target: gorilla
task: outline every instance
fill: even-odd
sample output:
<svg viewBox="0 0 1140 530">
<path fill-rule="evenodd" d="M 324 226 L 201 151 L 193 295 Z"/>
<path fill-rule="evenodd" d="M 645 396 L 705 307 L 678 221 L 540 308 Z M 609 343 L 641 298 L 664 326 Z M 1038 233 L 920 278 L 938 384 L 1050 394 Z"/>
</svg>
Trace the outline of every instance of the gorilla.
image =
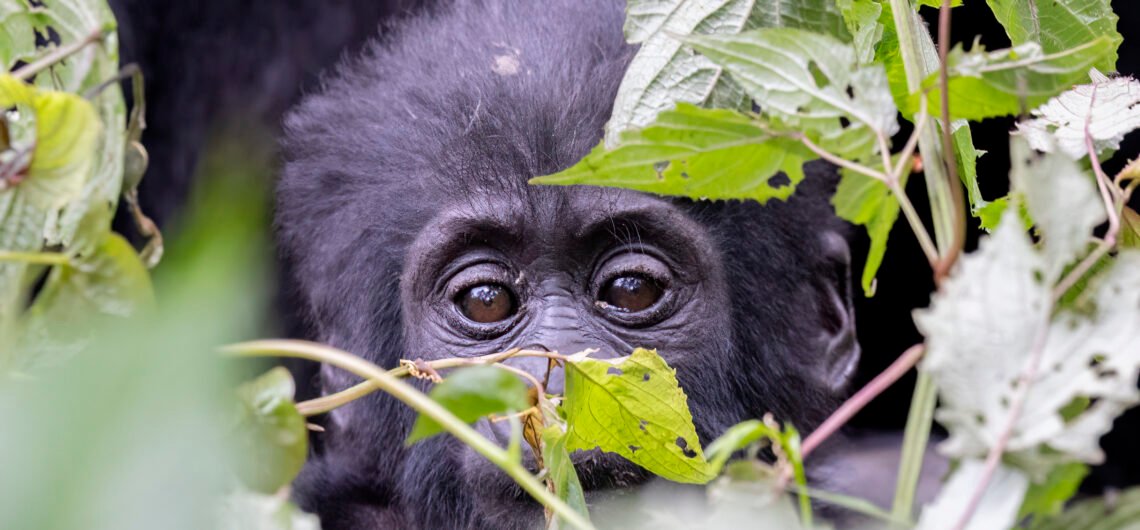
<svg viewBox="0 0 1140 530">
<path fill-rule="evenodd" d="M 686 201 L 613 188 L 532 186 L 527 179 L 568 168 L 599 142 L 624 70 L 636 50 L 623 39 L 624 5 L 618 0 L 474 0 L 448 3 L 407 20 L 334 69 L 285 118 L 276 220 L 279 248 L 290 274 L 286 281 L 301 304 L 314 338 L 391 368 L 401 359 L 484 355 L 517 346 L 571 353 L 594 347 L 602 357 L 624 356 L 637 347 L 657 348 L 678 374 L 703 444 L 733 424 L 769 413 L 808 432 L 837 405 L 858 360 L 845 229 L 828 203 L 837 176 L 830 165 L 809 163 L 807 178 L 786 203 Z M 377 392 L 328 414 L 293 493 L 303 508 L 319 515 L 325 528 L 533 528 L 542 524 L 542 509 L 505 475 L 449 435 L 404 446 L 415 414 L 397 401 Z M 649 482 L 649 473 L 617 456 L 594 451 L 572 455 L 589 500 Z M 331 394 L 359 382 L 348 374 L 325 365 L 319 372 L 320 391 Z M 516 359 L 516 366 L 543 377 L 547 363 Z M 500 428 L 482 420 L 476 428 L 494 440 L 505 441 Z M 557 369 L 550 382 L 551 393 L 561 392 Z"/>
</svg>

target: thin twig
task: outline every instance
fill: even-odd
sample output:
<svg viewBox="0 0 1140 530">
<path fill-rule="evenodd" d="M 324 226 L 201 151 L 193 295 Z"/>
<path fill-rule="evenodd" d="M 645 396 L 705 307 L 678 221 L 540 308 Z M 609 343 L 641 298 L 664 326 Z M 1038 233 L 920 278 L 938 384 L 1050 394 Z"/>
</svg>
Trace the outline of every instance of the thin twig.
<svg viewBox="0 0 1140 530">
<path fill-rule="evenodd" d="M 864 165 L 841 158 L 827 151 L 810 140 L 806 136 L 800 135 L 794 135 L 802 143 L 821 158 L 838 166 L 843 167 L 881 181 L 885 183 L 889 183 L 889 179 L 887 175 Z"/>
<path fill-rule="evenodd" d="M 998 439 L 987 455 L 981 477 L 972 494 L 966 508 L 953 528 L 957 530 L 964 529 L 976 511 L 995 473 L 1015 428 L 1033 381 L 1037 376 L 1043 355 L 1048 334 L 1052 302 L 1044 312 L 1044 321 L 1040 323 L 1035 337 L 1027 367 L 1018 379 L 1018 385 L 1012 397 L 1006 422 Z"/>
<path fill-rule="evenodd" d="M 41 265 L 68 265 L 70 262 L 70 257 L 66 254 L 50 252 L 32 252 L 6 251 L 0 250 L 0 262 L 17 262 Z"/>
<path fill-rule="evenodd" d="M 924 98 L 920 100 L 921 104 L 920 111 L 916 119 L 915 127 L 899 155 L 899 159 L 891 170 L 890 177 L 895 180 L 900 180 L 905 170 L 910 172 L 911 160 L 917 147 L 920 135 L 920 131 L 924 128 L 929 117 L 926 100 Z"/>
<path fill-rule="evenodd" d="M 951 135 L 951 123 L 949 105 L 949 80 L 947 56 L 950 46 L 951 0 L 943 0 L 939 14 L 939 46 L 941 116 L 943 159 L 947 172 L 946 178 L 950 190 L 953 204 L 954 221 L 952 243 L 948 249 L 946 255 L 942 257 L 934 268 L 934 279 L 936 284 L 940 283 L 948 274 L 960 255 L 965 243 L 965 200 L 963 195 L 955 151 Z"/>
<path fill-rule="evenodd" d="M 867 404 L 896 382 L 918 363 L 924 352 L 924 344 L 916 344 L 905 351 L 887 368 L 848 399 L 826 419 L 823 423 L 804 439 L 801 450 L 801 455 L 804 459 L 823 442 L 844 425 Z"/>
<path fill-rule="evenodd" d="M 26 81 L 41 71 L 59 62 L 76 53 L 88 45 L 97 42 L 102 39 L 105 33 L 101 27 L 81 39 L 56 48 L 51 52 L 44 56 L 12 72 L 12 75 L 17 78 Z"/>
<path fill-rule="evenodd" d="M 933 267 L 939 262 L 939 256 L 937 248 L 926 229 L 920 217 L 899 182 L 887 183 L 894 194 L 924 253 L 929 264 Z"/>
</svg>

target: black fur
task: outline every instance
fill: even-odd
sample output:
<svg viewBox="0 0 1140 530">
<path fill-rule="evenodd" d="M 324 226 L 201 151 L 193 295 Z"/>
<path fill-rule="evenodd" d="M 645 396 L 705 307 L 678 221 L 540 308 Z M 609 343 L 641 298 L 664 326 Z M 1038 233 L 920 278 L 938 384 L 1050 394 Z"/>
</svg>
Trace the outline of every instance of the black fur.
<svg viewBox="0 0 1140 530">
<path fill-rule="evenodd" d="M 810 164 L 806 181 L 787 203 L 696 202 L 658 199 L 620 189 L 530 187 L 525 180 L 570 166 L 599 141 L 619 83 L 634 49 L 622 40 L 623 6 L 612 0 L 462 1 L 402 24 L 396 33 L 340 66 L 286 118 L 285 163 L 278 190 L 277 227 L 281 249 L 317 339 L 360 355 L 388 368 L 400 359 L 490 353 L 508 344 L 495 341 L 441 352 L 427 293 L 416 288 L 425 272 L 409 268 L 425 245 L 455 235 L 424 233 L 438 215 L 454 205 L 487 215 L 552 246 L 589 213 L 581 204 L 614 209 L 632 203 L 668 206 L 679 222 L 610 235 L 628 242 L 657 230 L 662 240 L 679 239 L 701 252 L 700 293 L 675 325 L 699 328 L 699 334 L 664 329 L 647 335 L 627 330 L 609 333 L 582 326 L 571 339 L 543 328 L 528 335 L 506 335 L 526 345 L 555 339 L 565 353 L 567 345 L 597 345 L 622 355 L 629 346 L 657 347 L 677 369 L 704 444 L 732 424 L 770 412 L 808 432 L 836 405 L 838 389 L 823 382 L 821 335 L 844 334 L 850 326 L 824 293 L 850 301 L 845 245 L 837 251 L 824 234 L 844 232 L 828 203 L 835 172 L 826 165 Z M 314 454 L 294 486 L 301 507 L 319 513 L 326 528 L 532 528 L 541 522 L 541 510 L 512 482 L 446 435 L 407 448 L 402 445 L 414 415 L 407 408 L 386 395 L 374 394 L 330 414 Z M 574 457 L 591 498 L 650 479 L 643 470 L 611 455 L 588 453 Z M 324 392 L 335 392 L 358 381 L 327 367 L 320 374 Z M 503 56 L 518 63 L 514 73 L 495 67 Z M 538 264 L 563 258 L 539 254 L 526 258 Z M 483 232 L 473 231 L 467 239 L 480 244 Z M 553 302 L 536 298 L 534 308 Z"/>
</svg>

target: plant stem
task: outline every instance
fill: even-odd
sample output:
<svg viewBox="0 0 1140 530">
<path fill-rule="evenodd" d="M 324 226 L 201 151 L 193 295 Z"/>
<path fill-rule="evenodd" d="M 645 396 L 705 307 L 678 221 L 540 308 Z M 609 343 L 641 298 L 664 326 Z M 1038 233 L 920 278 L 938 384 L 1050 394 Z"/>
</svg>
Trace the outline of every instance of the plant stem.
<svg viewBox="0 0 1140 530">
<path fill-rule="evenodd" d="M 71 259 L 66 254 L 47 252 L 32 252 L 4 251 L 0 250 L 0 262 L 10 261 L 42 265 L 68 265 Z"/>
<path fill-rule="evenodd" d="M 917 344 L 904 351 L 890 366 L 848 399 L 817 428 L 808 436 L 804 440 L 801 450 L 801 455 L 804 459 L 825 440 L 845 424 L 867 404 L 896 382 L 912 368 L 921 358 L 924 352 L 924 344 Z"/>
<path fill-rule="evenodd" d="M 487 439 L 434 400 L 372 363 L 348 353 L 328 346 L 304 341 L 282 340 L 263 340 L 235 344 L 221 348 L 224 353 L 246 357 L 272 357 L 283 356 L 310 360 L 335 366 L 369 380 L 378 387 L 420 413 L 436 421 L 447 431 L 504 471 L 530 495 L 575 528 L 589 530 L 594 528 L 587 520 L 551 492 L 519 462 L 512 459 L 507 451 Z"/>
<path fill-rule="evenodd" d="M 827 151 L 810 140 L 807 137 L 800 135 L 795 136 L 808 148 L 823 159 L 834 164 L 884 182 L 889 182 L 889 177 L 884 173 L 858 163 L 844 159 Z M 890 170 L 887 166 L 884 170 Z"/>
<path fill-rule="evenodd" d="M 102 39 L 105 33 L 103 29 L 101 28 L 90 33 L 82 39 L 66 44 L 55 49 L 46 55 L 12 72 L 12 75 L 17 78 L 26 81 L 41 71 L 59 62 L 76 53 L 88 45 L 97 42 Z"/>
<path fill-rule="evenodd" d="M 942 152 L 947 171 L 946 183 L 951 195 L 951 203 L 953 218 L 953 239 L 943 258 L 935 269 L 935 280 L 938 284 L 947 275 L 960 254 L 964 245 L 965 233 L 965 203 L 957 163 L 957 158 L 951 135 L 951 123 L 949 105 L 949 81 L 947 57 L 949 51 L 950 43 L 951 0 L 943 0 L 939 15 L 939 36 L 938 43 L 941 110 Z"/>
<path fill-rule="evenodd" d="M 297 403 L 297 411 L 306 417 L 326 413 L 380 389 L 374 382 L 367 380 L 342 391 Z M 512 357 L 540 357 L 561 360 L 566 356 L 552 352 L 514 348 L 505 351 L 478 357 L 466 358 L 450 358 L 425 362 L 428 366 L 435 370 L 454 368 L 465 366 L 494 364 Z M 387 371 L 392 375 L 400 379 L 409 375 L 409 368 L 401 366 Z"/>
<path fill-rule="evenodd" d="M 893 518 L 900 520 L 911 520 L 916 490 L 922 467 L 933 419 L 933 414 L 936 402 L 936 388 L 929 374 L 919 370 L 906 425 L 892 509 Z"/>
</svg>

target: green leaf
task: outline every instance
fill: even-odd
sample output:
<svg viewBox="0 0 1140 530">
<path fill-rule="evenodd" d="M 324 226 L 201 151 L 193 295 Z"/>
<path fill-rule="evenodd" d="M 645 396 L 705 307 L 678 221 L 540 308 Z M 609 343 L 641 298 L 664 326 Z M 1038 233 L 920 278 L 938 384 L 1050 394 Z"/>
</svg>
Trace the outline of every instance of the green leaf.
<svg viewBox="0 0 1140 530">
<path fill-rule="evenodd" d="M 942 0 L 917 0 L 914 7 L 926 6 L 936 8 L 940 8 L 942 5 Z M 951 7 L 958 7 L 962 5 L 962 0 L 952 0 Z"/>
<path fill-rule="evenodd" d="M 83 349 L 97 330 L 108 322 L 105 317 L 128 318 L 153 307 L 154 297 L 148 272 L 129 242 L 117 234 L 108 233 L 102 243 L 89 255 L 74 258 L 72 263 L 53 267 L 38 295 L 23 317 L 20 354 L 16 359 L 16 367 L 27 372 L 37 367 L 56 365 Z"/>
<path fill-rule="evenodd" d="M 1117 29 L 1118 18 L 1113 11 L 1110 0 L 1052 0 L 1045 2 L 1037 0 L 987 0 L 988 5 L 1004 28 L 1014 46 L 1030 42 L 1039 43 L 1046 54 L 1067 50 L 1100 38 L 1107 38 L 1111 44 L 1111 51 L 1091 66 L 1107 72 L 1116 70 L 1117 50 L 1123 39 Z"/>
<path fill-rule="evenodd" d="M 784 127 L 800 131 L 830 152 L 849 159 L 866 159 L 878 151 L 877 134 L 891 135 L 899 129 L 896 120 L 897 109 L 889 96 L 887 79 L 881 66 L 858 66 L 854 48 L 832 37 L 798 29 L 772 28 L 751 31 L 733 36 L 689 36 L 683 41 L 724 68 L 761 106 L 761 114 Z"/>
<path fill-rule="evenodd" d="M 988 203 L 984 207 L 979 210 L 977 215 L 980 220 L 980 227 L 988 232 L 992 232 L 998 226 L 1009 203 L 1009 197 L 1002 197 Z"/>
<path fill-rule="evenodd" d="M 1140 488 L 1133 487 L 1116 494 L 1078 501 L 1057 516 L 1040 521 L 1035 521 L 1031 528 L 1033 530 L 1134 530 L 1140 517 Z"/>
<path fill-rule="evenodd" d="M 1034 118 L 1017 124 L 1017 132 L 1025 137 L 1031 147 L 1039 151 L 1050 152 L 1058 150 L 1077 160 L 1088 156 L 1086 136 L 1091 137 L 1096 153 L 1118 150 L 1125 135 L 1140 127 L 1140 83 L 1130 77 L 1109 78 L 1094 69 L 1090 74 L 1093 83 L 1080 85 L 1055 97 L 1031 112 Z"/>
<path fill-rule="evenodd" d="M 879 20 L 883 12 L 883 6 L 874 0 L 837 0 L 836 4 L 843 16 L 847 29 L 853 36 L 853 44 L 859 64 L 869 64 L 874 62 L 876 48 L 883 36 L 884 28 Z"/>
<path fill-rule="evenodd" d="M 606 144 L 613 147 L 620 143 L 622 132 L 650 124 L 660 112 L 671 108 L 678 102 L 701 104 L 716 100 L 722 104 L 735 100 L 736 106 L 746 101 L 739 88 L 722 73 L 721 69 L 706 58 L 686 50 L 675 36 L 698 33 L 711 34 L 732 34 L 743 30 L 755 0 L 719 0 L 708 2 L 685 0 L 631 0 L 627 5 L 625 32 L 629 42 L 641 45 L 626 71 L 616 97 L 610 119 L 606 126 Z"/>
<path fill-rule="evenodd" d="M 734 452 L 743 449 L 764 438 L 779 441 L 783 434 L 758 420 L 747 420 L 731 427 L 723 433 L 706 448 L 706 454 L 714 473 L 719 473 Z"/>
<path fill-rule="evenodd" d="M 952 119 L 965 119 L 975 121 L 993 117 L 1018 114 L 1024 109 L 1033 108 L 1085 79 L 1088 71 L 1114 53 L 1116 46 L 1109 37 L 1102 37 L 1068 49 L 1047 53 L 1036 43 L 1025 43 L 1010 49 L 988 52 L 977 46 L 967 53 L 959 46 L 954 48 L 948 57 L 949 75 L 950 112 Z M 929 91 L 929 109 L 940 109 L 941 91 L 938 80 L 938 73 L 933 73 L 923 83 Z M 909 107 L 917 108 L 917 100 Z"/>
<path fill-rule="evenodd" d="M 543 462 L 555 489 L 555 493 L 572 508 L 589 520 L 589 513 L 584 496 L 584 492 L 566 446 L 566 433 L 558 425 L 550 425 L 542 431 L 543 447 Z"/>
<path fill-rule="evenodd" d="M 17 61 L 24 61 L 35 55 L 35 48 L 36 38 L 34 30 L 34 17 L 32 9 L 24 0 L 0 0 L 0 66 L 4 66 L 4 71 L 10 71 Z"/>
<path fill-rule="evenodd" d="M 1124 248 L 1140 248 L 1140 215 L 1136 211 L 1129 207 L 1125 206 L 1122 211 L 1121 216 L 1121 228 L 1119 240 L 1119 244 Z"/>
<path fill-rule="evenodd" d="M 430 391 L 429 396 L 465 422 L 472 423 L 481 418 L 491 414 L 519 412 L 531 407 L 527 397 L 527 387 L 518 377 L 505 370 L 489 366 L 474 366 L 456 370 L 450 374 Z M 435 420 L 419 414 L 406 442 L 410 444 L 443 432 L 442 428 Z"/>
<path fill-rule="evenodd" d="M 862 275 L 861 284 L 866 296 L 873 297 L 875 277 L 885 254 L 888 237 L 899 215 L 900 205 L 884 182 L 850 170 L 842 169 L 840 182 L 832 199 L 832 203 L 838 216 L 848 221 L 865 227 L 871 242 Z M 905 188 L 905 174 L 901 186 Z"/>
<path fill-rule="evenodd" d="M 239 445 L 249 457 L 238 461 L 238 473 L 247 487 L 263 493 L 273 493 L 291 482 L 300 470 L 306 458 L 308 447 L 308 438 L 305 419 L 297 410 L 293 401 L 295 389 L 293 380 L 288 370 L 282 367 L 276 367 L 254 380 L 244 384 L 236 390 L 240 407 L 239 424 Z"/>
<path fill-rule="evenodd" d="M 1060 514 L 1065 507 L 1065 503 L 1075 495 L 1082 481 L 1089 471 L 1086 465 L 1078 463 L 1068 463 L 1051 470 L 1044 482 L 1031 484 L 1017 515 L 1017 520 L 1023 520 L 1032 516 L 1034 521 L 1040 520 L 1040 518 Z"/>
<path fill-rule="evenodd" d="M 762 203 L 771 198 L 786 199 L 794 190 L 794 186 L 803 179 L 802 163 L 815 156 L 797 141 L 776 135 L 761 122 L 732 111 L 703 109 L 687 104 L 679 104 L 677 109 L 660 113 L 655 123 L 643 129 L 625 132 L 618 148 L 608 152 L 601 144 L 575 165 L 559 173 L 532 179 L 530 183 L 563 185 L 584 184 L 621 187 L 668 195 L 678 195 L 701 199 L 753 199 Z M 774 184 L 769 180 L 779 172 L 785 173 L 790 183 Z"/>
<path fill-rule="evenodd" d="M 591 450 L 597 448 L 607 452 L 616 453 L 657 475 L 676 482 L 704 484 L 716 476 L 706 460 L 694 427 L 684 391 L 679 387 L 674 372 L 654 350 L 638 348 L 628 357 L 609 360 L 596 360 L 584 357 L 573 357 L 566 364 L 566 390 L 562 407 L 567 423 L 566 445 L 568 450 Z"/>
</svg>

